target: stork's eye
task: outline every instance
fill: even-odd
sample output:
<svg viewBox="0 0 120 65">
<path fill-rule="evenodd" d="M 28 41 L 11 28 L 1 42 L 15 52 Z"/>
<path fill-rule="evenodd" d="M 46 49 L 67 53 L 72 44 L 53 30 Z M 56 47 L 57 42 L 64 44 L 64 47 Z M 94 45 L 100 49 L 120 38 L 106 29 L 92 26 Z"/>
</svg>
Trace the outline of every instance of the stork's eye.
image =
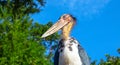
<svg viewBox="0 0 120 65">
<path fill-rule="evenodd" d="M 64 19 L 65 21 L 66 17 L 67 16 L 62 16 L 57 19 Z"/>
<path fill-rule="evenodd" d="M 65 20 L 66 18 L 66 16 L 61 17 Z"/>
</svg>

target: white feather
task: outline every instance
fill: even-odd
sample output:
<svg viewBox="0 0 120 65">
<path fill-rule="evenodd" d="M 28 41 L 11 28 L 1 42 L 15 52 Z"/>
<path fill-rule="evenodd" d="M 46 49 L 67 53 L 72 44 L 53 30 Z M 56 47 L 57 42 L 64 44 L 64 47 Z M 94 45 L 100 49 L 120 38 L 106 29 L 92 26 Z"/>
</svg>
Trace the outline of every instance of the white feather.
<svg viewBox="0 0 120 65">
<path fill-rule="evenodd" d="M 60 52 L 59 59 L 59 65 L 82 65 L 81 59 L 78 52 L 78 46 L 77 48 L 78 44 L 79 43 L 73 43 L 75 42 L 70 43 L 70 42 L 70 40 L 66 40 L 68 41 L 64 41 L 64 46 L 66 47 L 64 47 L 62 52 Z M 69 48 L 70 44 L 72 44 L 71 47 L 72 47 L 72 51 L 69 50 Z"/>
</svg>

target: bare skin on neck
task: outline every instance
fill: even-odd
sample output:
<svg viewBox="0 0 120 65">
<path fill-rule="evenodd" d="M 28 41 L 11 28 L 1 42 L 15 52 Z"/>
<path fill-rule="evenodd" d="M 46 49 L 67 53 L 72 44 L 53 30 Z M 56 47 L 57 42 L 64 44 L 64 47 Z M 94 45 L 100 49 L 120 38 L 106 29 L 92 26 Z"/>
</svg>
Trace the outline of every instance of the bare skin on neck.
<svg viewBox="0 0 120 65">
<path fill-rule="evenodd" d="M 73 20 L 72 22 L 68 23 L 67 25 L 62 28 L 62 38 L 65 40 L 69 39 L 70 32 L 74 24 Z"/>
</svg>

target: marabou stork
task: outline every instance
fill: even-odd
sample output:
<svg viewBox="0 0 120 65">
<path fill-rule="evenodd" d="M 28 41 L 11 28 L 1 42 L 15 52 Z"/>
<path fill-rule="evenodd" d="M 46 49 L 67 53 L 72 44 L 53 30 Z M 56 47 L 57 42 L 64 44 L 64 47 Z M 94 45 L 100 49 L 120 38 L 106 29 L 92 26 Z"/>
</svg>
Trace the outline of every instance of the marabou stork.
<svg viewBox="0 0 120 65">
<path fill-rule="evenodd" d="M 71 16 L 73 15 L 67 14 L 63 14 L 65 15 L 61 16 L 57 23 L 56 23 L 50 28 L 42 35 L 42 38 L 46 37 L 56 32 L 61 29 L 62 31 L 62 36 L 60 41 L 59 42 L 58 47 L 55 53 L 54 58 L 54 65 L 90 65 L 90 61 L 88 56 L 86 52 L 81 46 L 77 40 L 72 37 L 68 36 L 70 35 L 70 32 L 73 26 L 76 21 L 75 17 Z"/>
</svg>

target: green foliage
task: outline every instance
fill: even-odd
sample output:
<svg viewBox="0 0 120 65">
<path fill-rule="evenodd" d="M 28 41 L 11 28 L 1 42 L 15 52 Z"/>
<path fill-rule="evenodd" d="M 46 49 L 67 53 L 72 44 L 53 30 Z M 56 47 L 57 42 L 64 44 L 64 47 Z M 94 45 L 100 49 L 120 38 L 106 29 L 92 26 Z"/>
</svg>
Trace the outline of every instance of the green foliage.
<svg viewBox="0 0 120 65">
<path fill-rule="evenodd" d="M 0 6 L 3 6 L 1 7 L 4 11 L 4 9 L 7 9 L 8 13 L 12 13 L 13 16 L 14 14 L 13 18 L 20 18 L 18 17 L 23 16 L 27 14 L 27 15 L 35 13 L 42 11 L 40 9 L 42 5 L 43 7 L 45 3 L 44 0 L 0 0 Z M 0 11 L 1 15 L 5 13 L 4 12 L 3 10 L 2 13 Z"/>
<path fill-rule="evenodd" d="M 7 0 L 9 1 L 4 0 L 0 0 L 0 65 L 49 65 L 51 64 L 50 60 L 51 56 L 51 54 L 46 55 L 45 53 L 46 51 L 46 47 L 50 47 L 46 45 L 45 46 L 46 42 L 50 42 L 53 43 L 57 42 L 57 40 L 59 36 L 57 33 L 44 39 L 42 39 L 40 38 L 43 33 L 53 24 L 51 23 L 49 23 L 45 25 L 40 24 L 36 23 L 32 23 L 33 21 L 34 20 L 30 19 L 29 14 L 38 12 L 39 9 L 36 6 L 34 0 Z M 42 6 L 44 5 L 44 1 L 42 0 L 37 0 L 41 5 Z M 51 38 L 52 37 L 54 38 Z"/>
<path fill-rule="evenodd" d="M 99 63 L 98 64 L 99 65 L 120 65 L 120 56 L 111 56 L 108 54 L 106 54 L 106 60 L 101 59 Z M 97 62 L 95 61 L 94 61 L 90 64 L 93 65 L 97 65 Z M 119 54 L 119 50 L 118 48 L 118 52 Z"/>
</svg>

